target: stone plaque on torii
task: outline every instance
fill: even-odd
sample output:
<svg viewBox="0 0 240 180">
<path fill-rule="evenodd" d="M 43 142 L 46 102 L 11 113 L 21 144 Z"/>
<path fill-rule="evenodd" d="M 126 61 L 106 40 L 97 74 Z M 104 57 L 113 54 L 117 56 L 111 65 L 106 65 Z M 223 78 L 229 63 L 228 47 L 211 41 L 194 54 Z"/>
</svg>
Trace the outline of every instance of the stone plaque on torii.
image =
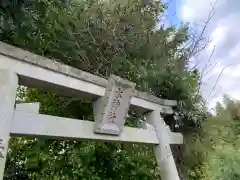
<svg viewBox="0 0 240 180">
<path fill-rule="evenodd" d="M 160 113 L 172 113 L 172 106 L 176 106 L 176 101 L 166 100 L 160 99 L 146 93 L 135 90 L 135 84 L 116 76 L 110 76 L 108 80 L 98 77 L 86 72 L 61 64 L 51 60 L 9 45 L 4 43 L 0 42 L 0 140 L 0 180 L 3 178 L 5 164 L 7 153 L 9 136 L 31 136 L 53 138 L 69 139 L 82 140 L 80 139 L 115 141 L 137 143 L 152 144 L 154 149 L 157 162 L 160 167 L 162 180 L 179 180 L 178 174 L 170 147 L 170 144 L 183 144 L 183 138 L 181 134 L 171 132 L 169 128 L 165 123 Z M 66 96 L 93 102 L 94 116 L 95 122 L 65 118 L 39 114 L 39 103 L 25 103 L 15 105 L 16 93 L 18 85 L 23 85 L 28 87 L 39 88 L 48 91 L 54 92 L 60 95 Z M 143 113 L 146 118 L 147 122 L 146 126 L 142 129 L 123 126 L 130 106 L 139 112 Z"/>
<path fill-rule="evenodd" d="M 135 83 L 130 82 L 119 77 L 111 75 L 108 81 L 108 83 L 104 96 L 99 98 L 94 104 L 94 111 L 95 125 L 94 132 L 99 133 L 107 134 L 118 135 L 122 132 L 125 121 L 130 105 L 130 101 L 135 89 Z"/>
</svg>

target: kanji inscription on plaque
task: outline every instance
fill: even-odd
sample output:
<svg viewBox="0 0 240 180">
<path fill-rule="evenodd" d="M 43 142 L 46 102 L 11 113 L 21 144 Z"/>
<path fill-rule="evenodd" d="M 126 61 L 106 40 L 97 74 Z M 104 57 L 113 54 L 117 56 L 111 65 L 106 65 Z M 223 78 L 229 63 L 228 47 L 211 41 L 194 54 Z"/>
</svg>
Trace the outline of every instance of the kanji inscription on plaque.
<svg viewBox="0 0 240 180">
<path fill-rule="evenodd" d="M 116 135 L 120 135 L 122 131 L 125 121 L 126 116 L 130 105 L 130 101 L 135 89 L 135 83 L 128 81 L 116 76 L 112 75 L 111 75 L 108 81 L 108 86 L 106 87 L 106 91 L 104 96 L 98 99 L 94 104 L 94 109 L 95 125 L 94 132 L 97 133 L 109 134 Z"/>
</svg>

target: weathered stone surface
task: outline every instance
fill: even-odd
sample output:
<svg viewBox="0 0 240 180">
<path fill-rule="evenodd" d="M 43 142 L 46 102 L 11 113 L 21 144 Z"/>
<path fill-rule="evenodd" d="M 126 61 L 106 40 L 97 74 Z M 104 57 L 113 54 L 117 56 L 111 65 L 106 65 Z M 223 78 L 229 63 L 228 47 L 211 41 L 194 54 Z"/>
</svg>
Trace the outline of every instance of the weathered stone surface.
<svg viewBox="0 0 240 180">
<path fill-rule="evenodd" d="M 170 146 L 170 138 L 169 133 L 170 129 L 167 128 L 163 119 L 160 115 L 160 111 L 153 111 L 145 115 L 146 116 L 147 122 L 153 126 L 156 130 L 159 142 L 159 145 L 154 146 L 154 151 L 158 165 L 159 165 L 162 179 L 165 180 L 180 180 L 179 177 L 175 162 L 173 156 Z"/>
<path fill-rule="evenodd" d="M 16 104 L 16 105 L 15 109 L 18 110 L 28 112 L 35 113 L 39 113 L 40 105 L 40 103 L 38 102 L 35 102 L 31 103 L 24 103 Z"/>
<path fill-rule="evenodd" d="M 95 123 L 91 121 L 75 119 L 66 118 L 54 116 L 45 115 L 29 112 L 19 110 L 15 110 L 13 119 L 11 127 L 11 136 L 24 137 L 28 136 L 33 137 L 40 137 L 52 139 L 63 140 L 72 140 L 79 141 L 83 140 L 106 141 L 110 141 L 130 143 L 134 143 L 153 144 L 151 145 L 159 144 L 157 136 L 156 131 L 142 129 L 129 127 L 124 127 L 124 129 L 120 136 L 116 136 L 104 134 L 98 134 L 93 132 L 94 126 Z"/>
<path fill-rule="evenodd" d="M 0 180 L 4 179 L 3 178 L 5 163 L 7 154 L 8 144 L 12 119 L 14 110 L 15 100 L 18 82 L 18 78 L 16 74 L 8 70 L 0 70 Z"/>
<path fill-rule="evenodd" d="M 105 95 L 97 100 L 94 104 L 95 125 L 94 132 L 99 133 L 108 134 L 119 135 L 122 131 L 125 121 L 125 119 L 129 109 L 131 96 L 133 95 L 135 87 L 135 83 L 128 81 L 116 76 L 112 75 L 113 76 L 110 76 L 108 85 L 106 88 Z"/>
<path fill-rule="evenodd" d="M 166 131 L 170 140 L 169 144 L 183 144 L 183 135 L 180 133 L 173 132 L 171 131 L 169 126 L 164 123 L 165 125 Z M 156 131 L 155 127 L 145 121 L 140 121 L 142 122 L 141 124 L 141 128 L 144 129 L 150 130 L 152 131 Z"/>
</svg>

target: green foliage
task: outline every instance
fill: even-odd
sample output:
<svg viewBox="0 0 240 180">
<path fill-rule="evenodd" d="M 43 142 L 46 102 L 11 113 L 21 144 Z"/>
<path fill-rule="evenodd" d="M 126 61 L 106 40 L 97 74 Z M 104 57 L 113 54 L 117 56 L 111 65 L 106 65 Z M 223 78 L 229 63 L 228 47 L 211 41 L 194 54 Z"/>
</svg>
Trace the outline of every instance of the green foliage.
<svg viewBox="0 0 240 180">
<path fill-rule="evenodd" d="M 191 179 L 216 180 L 236 180 L 240 178 L 239 168 L 240 164 L 240 156 L 239 149 L 240 145 L 239 134 L 240 133 L 239 124 L 240 117 L 239 111 L 240 103 L 231 99 L 227 96 L 224 96 L 223 105 L 219 103 L 216 106 L 216 115 L 209 117 L 203 124 L 202 129 L 200 136 L 196 137 L 194 142 L 188 144 L 191 144 L 187 150 L 191 150 L 193 154 L 196 153 L 202 157 L 196 156 L 198 160 L 202 160 L 197 163 L 195 162 L 191 165 L 199 164 L 197 171 L 193 168 L 189 170 L 189 172 Z"/>
<path fill-rule="evenodd" d="M 49 0 L 25 1 L 16 0 L 12 1 L 3 1 L 0 7 L 0 40 L 19 47 L 103 77 L 107 77 L 112 73 L 137 83 L 137 88 L 163 98 L 179 100 L 179 104 L 176 110 L 176 116 L 166 116 L 166 122 L 175 130 L 188 132 L 201 125 L 201 120 L 205 118 L 205 111 L 199 91 L 199 75 L 196 70 L 190 71 L 187 67 L 188 63 L 186 59 L 188 50 L 183 48 L 183 44 L 188 40 L 187 27 L 183 26 L 178 29 L 174 27 L 163 27 L 156 29 L 157 18 L 164 12 L 166 8 L 161 1 L 153 1 L 149 4 L 137 0 L 111 1 L 97 1 Z M 10 149 L 5 179 L 78 179 L 143 179 L 159 179 L 159 173 L 156 168 L 156 163 L 151 151 L 145 146 L 114 143 L 62 141 L 33 138 L 11 138 Z M 29 102 L 34 101 L 41 102 L 41 113 L 72 118 L 93 120 L 91 103 L 75 101 L 52 94 L 33 89 L 26 91 L 20 88 L 19 96 Z M 140 115 L 133 112 L 127 122 L 128 126 L 139 126 L 137 119 Z"/>
<path fill-rule="evenodd" d="M 223 152 L 219 155 L 217 157 L 213 158 L 212 162 L 210 162 L 211 168 L 210 176 L 209 176 L 211 180 L 239 180 L 240 178 L 240 170 L 239 172 L 240 166 L 240 152 L 235 150 L 234 151 L 228 148 L 225 148 L 224 151 L 226 152 Z"/>
</svg>

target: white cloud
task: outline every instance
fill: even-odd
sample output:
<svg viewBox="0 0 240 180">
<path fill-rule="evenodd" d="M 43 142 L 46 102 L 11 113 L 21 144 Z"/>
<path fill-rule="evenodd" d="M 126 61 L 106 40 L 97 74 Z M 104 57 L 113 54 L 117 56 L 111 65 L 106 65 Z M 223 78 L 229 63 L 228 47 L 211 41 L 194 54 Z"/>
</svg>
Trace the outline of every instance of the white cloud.
<svg viewBox="0 0 240 180">
<path fill-rule="evenodd" d="M 195 0 L 182 0 L 181 5 L 178 10 L 178 15 L 181 20 L 185 22 L 190 22 L 191 26 L 195 23 L 202 23 L 208 16 L 212 8 L 212 5 L 215 4 L 216 12 L 209 25 L 207 31 L 206 36 L 210 38 L 210 42 L 208 48 L 196 59 L 201 62 L 199 66 L 201 70 L 205 68 L 205 64 L 207 63 L 212 66 L 209 67 L 210 71 L 203 78 L 204 82 L 202 88 L 202 93 L 204 97 L 211 101 L 209 106 L 213 107 L 216 102 L 221 100 L 224 93 L 228 94 L 234 98 L 240 99 L 240 31 L 238 27 L 240 26 L 240 0 L 201 0 L 203 1 Z M 208 60 L 209 56 L 214 48 L 216 46 L 215 52 L 212 58 L 210 63 Z M 212 92 L 213 88 L 215 90 Z"/>
<path fill-rule="evenodd" d="M 211 52 L 213 52 L 211 51 L 215 48 L 214 47 L 218 45 L 222 42 L 223 42 L 226 37 L 227 27 L 225 26 L 220 25 L 216 27 L 211 34 L 210 37 L 211 40 L 207 48 L 208 51 Z"/>
<path fill-rule="evenodd" d="M 192 22 L 200 21 L 207 18 L 208 15 L 211 10 L 213 5 L 218 5 L 217 1 L 215 0 L 182 0 L 182 5 L 179 9 L 179 15 L 180 17 L 183 21 Z"/>
</svg>

